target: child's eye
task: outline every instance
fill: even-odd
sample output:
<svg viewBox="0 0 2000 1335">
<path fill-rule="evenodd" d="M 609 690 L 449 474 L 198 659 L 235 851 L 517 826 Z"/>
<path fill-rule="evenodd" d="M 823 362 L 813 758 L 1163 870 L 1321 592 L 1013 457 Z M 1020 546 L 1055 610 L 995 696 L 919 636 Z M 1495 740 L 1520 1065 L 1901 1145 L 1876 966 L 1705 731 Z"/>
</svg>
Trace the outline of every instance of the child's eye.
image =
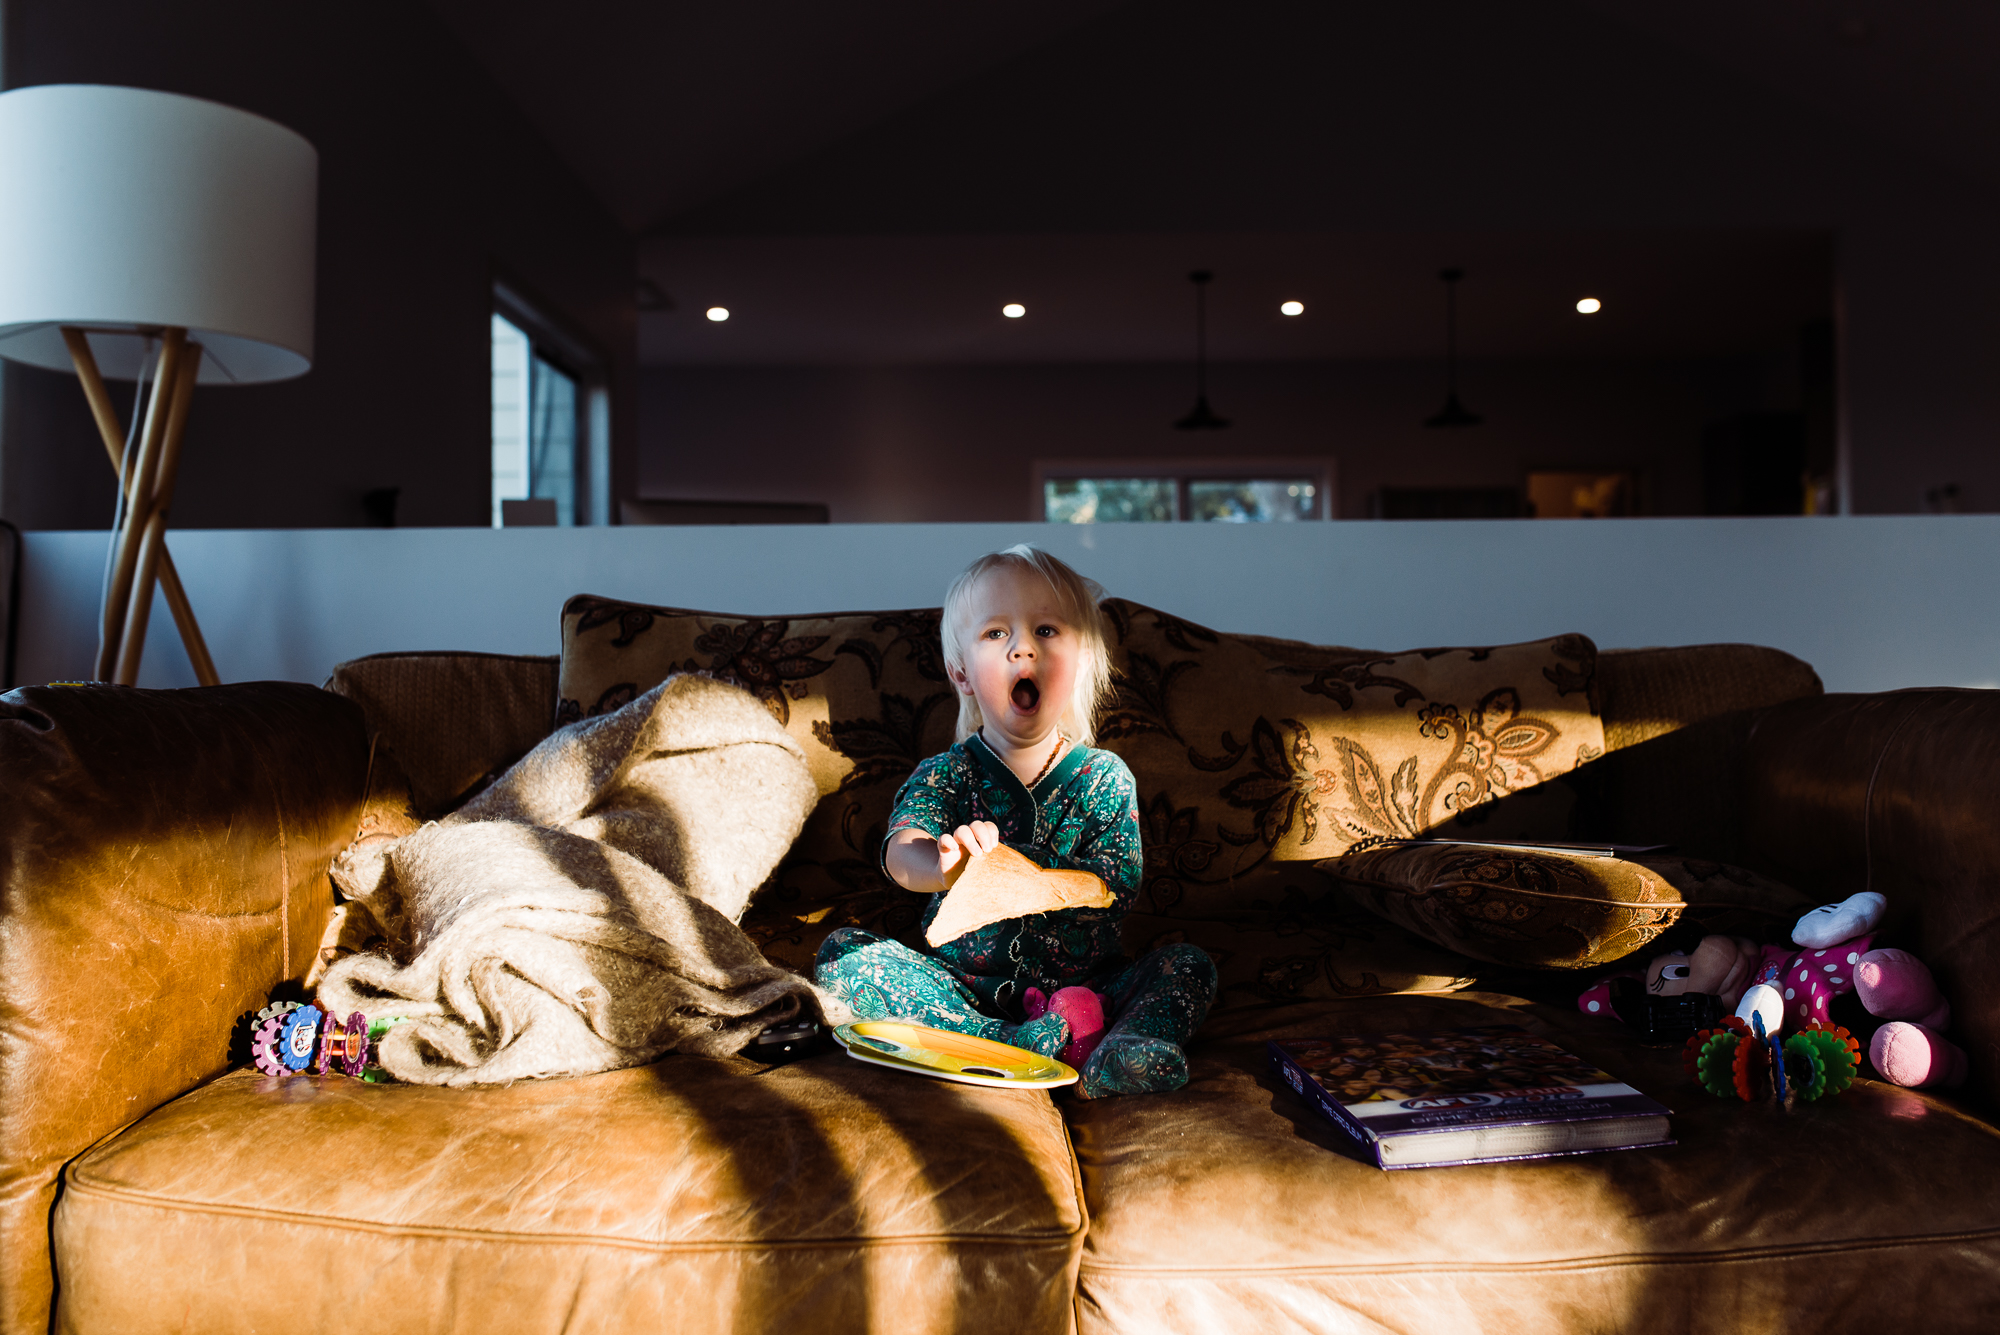
<svg viewBox="0 0 2000 1335">
<path fill-rule="evenodd" d="M 1051 625 L 1043 625 L 1036 628 L 1036 634 L 1046 638 L 1053 637 L 1058 634 L 1058 628 Z"/>
</svg>

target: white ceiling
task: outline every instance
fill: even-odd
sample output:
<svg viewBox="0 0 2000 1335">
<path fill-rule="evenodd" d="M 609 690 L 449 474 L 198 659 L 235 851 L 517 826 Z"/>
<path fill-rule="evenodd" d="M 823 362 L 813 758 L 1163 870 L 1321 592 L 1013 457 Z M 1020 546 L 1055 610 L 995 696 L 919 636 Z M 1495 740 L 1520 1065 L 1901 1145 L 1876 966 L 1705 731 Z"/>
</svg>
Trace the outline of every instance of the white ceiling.
<svg viewBox="0 0 2000 1335">
<path fill-rule="evenodd" d="M 796 0 L 569 0 L 559 7 L 531 0 L 429 0 L 449 26 L 622 223 L 639 234 L 1038 48 L 1054 49 L 1090 23 L 1102 33 L 1189 20 L 1161 0 L 851 0 L 838 5 Z M 1579 31 L 1605 19 L 1697 58 L 1720 75 L 1779 94 L 1816 113 L 1890 138 L 1951 171 L 1989 180 L 2000 175 L 2000 2 L 1975 0 L 1546 0 L 1539 8 Z M 1282 41 L 1295 20 L 1288 0 L 1235 0 L 1227 10 L 1208 10 L 1216 40 Z M 1452 4 L 1433 2 L 1407 26 L 1421 40 L 1424 22 L 1451 23 Z M 1198 84 L 1199 70 L 1166 72 Z"/>
<path fill-rule="evenodd" d="M 1130 0 L 759 0 L 429 0 L 448 25 L 623 224 L 637 233 L 1052 39 Z"/>
<path fill-rule="evenodd" d="M 1678 48 L 1739 79 L 1782 94 L 1824 116 L 1878 134 L 1954 173 L 1990 181 L 2000 175 L 2000 2 L 1993 0 L 1677 0 L 1670 4 L 1631 0 L 1571 0 L 1579 10 L 1604 16 Z"/>
</svg>

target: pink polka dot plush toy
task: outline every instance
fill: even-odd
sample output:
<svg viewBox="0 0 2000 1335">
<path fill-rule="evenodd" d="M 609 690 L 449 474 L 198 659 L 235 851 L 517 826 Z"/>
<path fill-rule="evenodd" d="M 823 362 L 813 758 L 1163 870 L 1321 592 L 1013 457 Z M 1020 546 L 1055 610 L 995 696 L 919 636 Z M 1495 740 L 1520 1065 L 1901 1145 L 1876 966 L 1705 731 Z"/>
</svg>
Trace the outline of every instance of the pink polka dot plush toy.
<svg viewBox="0 0 2000 1335">
<path fill-rule="evenodd" d="M 1797 921 L 1790 946 L 1757 945 L 1746 938 L 1716 935 L 1704 938 L 1692 952 L 1675 952 L 1655 958 L 1646 971 L 1646 988 L 1657 996 L 1701 992 L 1717 996 L 1747 1022 L 1754 1011 L 1770 1034 L 1797 1030 L 1812 1022 L 1829 1023 L 1835 999 L 1853 992 L 1866 1013 L 1886 1023 L 1876 1030 L 1869 1046 L 1869 1062 L 1883 1079 L 1900 1086 L 1953 1088 L 1965 1081 L 1965 1053 L 1944 1036 L 1950 1009 L 1923 962 L 1905 950 L 1870 948 L 1887 903 L 1879 893 L 1861 892 L 1844 901 L 1814 909 Z M 1611 1014 L 1608 979 L 1580 996 L 1579 1008 L 1590 1014 Z"/>
</svg>

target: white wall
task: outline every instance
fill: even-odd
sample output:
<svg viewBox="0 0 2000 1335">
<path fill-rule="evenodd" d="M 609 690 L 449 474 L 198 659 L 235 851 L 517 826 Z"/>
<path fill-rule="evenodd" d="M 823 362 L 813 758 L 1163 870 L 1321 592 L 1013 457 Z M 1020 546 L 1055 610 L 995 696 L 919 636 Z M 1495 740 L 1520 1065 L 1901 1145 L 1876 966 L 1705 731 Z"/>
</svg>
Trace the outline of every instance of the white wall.
<svg viewBox="0 0 2000 1335">
<path fill-rule="evenodd" d="M 275 678 L 320 682 L 337 661 L 378 651 L 436 649 L 555 653 L 560 603 L 575 592 L 721 611 L 769 614 L 936 605 L 949 577 L 975 555 L 1021 540 L 1038 542 L 1122 595 L 1216 628 L 1378 648 L 1510 642 L 1581 630 L 1604 648 L 1742 640 L 1776 646 L 1812 662 L 1831 691 L 1870 691 L 1922 685 L 2000 686 L 2000 516 L 1340 523 L 1256 526 L 861 525 L 707 528 L 181 531 L 170 543 L 224 680 Z M 94 531 L 26 534 L 19 676 L 25 683 L 85 677 L 91 672 L 105 536 Z M 167 609 L 156 599 L 141 685 L 194 684 Z"/>
</svg>

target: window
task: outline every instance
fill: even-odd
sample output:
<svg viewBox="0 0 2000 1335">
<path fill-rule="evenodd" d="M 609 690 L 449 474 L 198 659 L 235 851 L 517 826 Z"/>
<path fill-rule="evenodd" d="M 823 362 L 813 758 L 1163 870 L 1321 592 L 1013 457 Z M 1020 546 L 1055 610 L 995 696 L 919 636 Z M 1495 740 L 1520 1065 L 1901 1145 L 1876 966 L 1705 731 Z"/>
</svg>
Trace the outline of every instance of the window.
<svg viewBox="0 0 2000 1335">
<path fill-rule="evenodd" d="M 1296 476 L 1287 478 L 1232 481 L 1206 479 L 1188 480 L 1188 514 L 1192 520 L 1218 522 L 1284 522 L 1319 518 L 1318 486 L 1312 477 Z"/>
<path fill-rule="evenodd" d="M 1178 516 L 1176 484 L 1172 479 L 1126 478 L 1061 478 L 1044 482 L 1044 518 L 1050 522 L 1084 523 L 1107 522 L 1169 522 Z"/>
<path fill-rule="evenodd" d="M 1328 518 L 1333 514 L 1333 462 L 1326 458 L 1227 460 L 1098 460 L 1042 461 L 1035 464 L 1036 510 L 1045 522 L 1080 523 L 1177 521 L 1247 523 L 1290 522 Z"/>
<path fill-rule="evenodd" d="M 609 522 L 608 401 L 601 364 L 580 341 L 562 332 L 505 286 L 496 284 L 492 321 L 491 520 L 493 526 L 603 524 Z"/>
</svg>

